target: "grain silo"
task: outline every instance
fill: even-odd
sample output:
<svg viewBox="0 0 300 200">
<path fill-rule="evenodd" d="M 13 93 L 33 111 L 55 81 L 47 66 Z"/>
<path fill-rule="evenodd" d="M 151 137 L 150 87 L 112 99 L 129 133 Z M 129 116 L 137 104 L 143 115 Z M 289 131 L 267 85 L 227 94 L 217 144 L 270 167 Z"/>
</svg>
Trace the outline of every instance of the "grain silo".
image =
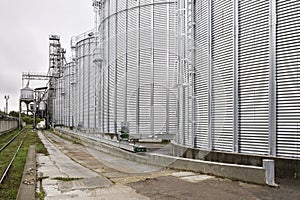
<svg viewBox="0 0 300 200">
<path fill-rule="evenodd" d="M 95 65 L 93 62 L 93 53 L 94 55 L 96 45 L 95 44 L 96 40 L 95 39 L 94 30 L 91 30 L 80 35 L 72 39 L 74 44 L 73 48 L 74 48 L 76 53 L 75 58 L 75 64 L 76 68 L 74 71 L 76 80 L 73 84 L 75 89 L 74 106 L 74 126 L 87 130 L 95 128 L 94 119 L 95 113 L 94 109 L 95 105 Z"/>
<path fill-rule="evenodd" d="M 176 51 L 177 5 L 176 1 L 164 0 L 141 0 L 133 1 L 121 0 L 117 1 L 113 0 L 102 0 L 101 3 L 101 11 L 99 31 L 100 39 L 100 46 L 102 51 L 103 59 L 101 66 L 101 75 L 102 79 L 100 92 L 99 109 L 99 125 L 101 132 L 112 133 L 118 133 L 121 129 L 121 123 L 129 126 L 129 131 L 131 136 L 140 138 L 162 134 L 176 133 L 176 64 Z"/>
<path fill-rule="evenodd" d="M 179 1 L 183 2 L 190 2 L 191 7 L 186 9 L 192 11 L 191 18 L 187 15 L 181 15 L 180 19 L 185 25 L 194 24 L 187 29 L 180 27 L 182 32 L 193 35 L 190 50 L 179 45 L 179 53 L 186 56 L 182 58 L 192 63 L 190 68 L 192 72 L 188 74 L 183 71 L 178 77 L 187 76 L 189 80 L 190 98 L 180 99 L 180 117 L 188 112 L 188 120 L 179 118 L 179 130 L 177 139 L 178 149 L 182 145 L 186 148 L 188 147 L 194 151 L 193 155 L 204 159 L 221 161 L 211 155 L 220 155 L 222 151 L 222 161 L 261 165 L 261 157 L 276 158 L 277 166 L 293 166 L 288 170 L 296 175 L 300 172 L 295 169 L 299 166 L 300 150 L 299 146 L 300 138 L 299 120 L 300 116 L 299 60 L 300 52 L 299 36 L 300 26 L 296 25 L 300 18 L 300 4 L 296 1 L 279 0 L 275 1 L 254 1 L 240 0 L 230 1 L 208 0 L 200 0 L 198 1 Z M 179 44 L 190 45 L 187 40 L 179 37 Z M 236 160 L 235 154 L 243 155 L 244 160 Z M 175 154 L 180 155 L 183 150 L 178 150 Z M 208 155 L 202 152 L 215 152 Z M 196 154 L 195 150 L 202 153 Z M 187 128 L 182 128 L 184 124 Z"/>
</svg>

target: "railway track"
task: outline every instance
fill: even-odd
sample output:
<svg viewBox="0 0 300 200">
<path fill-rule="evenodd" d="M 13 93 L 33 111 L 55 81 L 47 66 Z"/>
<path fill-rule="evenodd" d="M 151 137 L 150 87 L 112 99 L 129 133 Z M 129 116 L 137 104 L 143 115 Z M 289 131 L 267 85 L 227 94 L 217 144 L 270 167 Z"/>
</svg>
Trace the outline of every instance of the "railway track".
<svg viewBox="0 0 300 200">
<path fill-rule="evenodd" d="M 2 184 L 10 170 L 13 163 L 21 147 L 28 132 L 28 128 L 23 128 L 23 129 L 16 132 L 7 133 L 2 139 L 1 137 L 0 143 L 1 147 L 0 152 L 0 185 Z"/>
</svg>

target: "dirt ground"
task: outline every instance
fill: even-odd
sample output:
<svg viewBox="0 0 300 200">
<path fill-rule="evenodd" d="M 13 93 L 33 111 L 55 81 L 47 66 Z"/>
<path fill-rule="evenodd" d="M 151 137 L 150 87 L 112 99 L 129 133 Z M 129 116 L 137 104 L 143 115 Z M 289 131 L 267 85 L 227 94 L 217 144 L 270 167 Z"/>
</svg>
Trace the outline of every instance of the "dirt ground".
<svg viewBox="0 0 300 200">
<path fill-rule="evenodd" d="M 165 200 L 236 200 L 255 200 L 259 199 L 266 200 L 275 200 L 279 199 L 286 200 L 300 200 L 300 180 L 276 180 L 281 185 L 276 188 L 272 187 L 249 184 L 219 178 L 209 179 L 193 183 L 182 180 L 176 177 L 168 176 L 164 176 L 155 178 L 128 184 L 131 187 L 136 190 L 136 192 L 151 199 L 158 200 L 164 199 Z"/>
</svg>

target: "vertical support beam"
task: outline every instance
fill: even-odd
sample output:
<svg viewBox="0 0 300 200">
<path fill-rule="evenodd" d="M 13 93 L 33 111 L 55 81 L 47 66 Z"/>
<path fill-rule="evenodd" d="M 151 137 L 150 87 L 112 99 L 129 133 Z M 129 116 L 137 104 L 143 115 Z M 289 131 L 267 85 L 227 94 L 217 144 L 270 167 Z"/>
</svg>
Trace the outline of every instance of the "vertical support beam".
<svg viewBox="0 0 300 200">
<path fill-rule="evenodd" d="M 238 153 L 239 151 L 239 96 L 238 91 L 239 93 L 238 84 L 238 39 L 239 35 L 238 34 L 239 30 L 238 17 L 238 0 L 234 0 L 233 3 L 234 13 L 233 11 L 234 29 L 234 55 L 233 77 L 234 75 L 233 82 L 233 109 L 233 152 Z"/>
<path fill-rule="evenodd" d="M 105 57 L 104 45 L 105 43 L 104 38 L 105 40 L 105 23 L 103 19 L 104 19 L 104 7 L 103 3 L 101 3 L 100 22 L 102 36 L 101 34 L 99 34 L 99 38 L 101 35 L 100 41 L 101 39 L 102 43 L 100 46 L 101 49 L 102 47 L 102 51 L 100 51 L 100 56 L 102 52 L 102 60 L 99 65 L 100 69 L 100 89 L 99 94 L 100 92 L 99 103 L 100 107 L 98 108 L 100 109 L 99 112 L 100 128 L 100 130 L 102 126 L 102 132 L 104 132 L 104 112 L 105 114 L 104 105 L 104 68 L 103 70 L 104 65 L 103 65 Z M 108 37 L 106 37 L 107 43 L 108 41 Z M 107 28 L 108 30 L 108 27 Z"/>
<path fill-rule="evenodd" d="M 183 142 L 184 134 L 185 134 L 183 129 L 182 127 L 183 121 L 182 116 L 183 114 L 181 109 L 184 102 L 184 101 L 182 98 L 181 89 L 182 91 L 182 75 L 181 68 L 182 62 L 181 64 L 182 54 L 182 46 L 181 48 L 182 42 L 182 7 L 181 9 L 182 0 L 178 0 L 177 5 L 177 22 L 178 20 L 177 29 L 177 38 L 178 42 L 177 49 L 177 117 L 177 142 L 182 144 Z"/>
<path fill-rule="evenodd" d="M 178 41 L 178 47 L 177 75 L 177 83 L 178 89 L 177 87 L 178 98 L 177 102 L 178 122 L 178 132 L 177 130 L 178 138 L 178 142 L 184 145 L 186 144 L 185 138 L 188 136 L 188 131 L 186 131 L 186 125 L 185 127 L 186 119 L 186 99 L 184 81 L 185 74 L 184 70 L 186 60 L 185 59 L 185 36 L 186 38 L 185 31 L 185 10 L 184 3 L 185 5 L 185 0 L 181 0 L 177 2 L 178 8 L 177 15 L 178 13 L 178 32 L 177 30 L 178 37 L 177 35 Z"/>
<path fill-rule="evenodd" d="M 190 141 L 188 140 L 192 137 L 190 137 L 190 107 L 189 103 L 190 103 L 189 97 L 190 99 L 190 94 L 189 65 L 189 45 L 189 41 L 188 39 L 189 35 L 188 28 L 188 24 L 187 24 L 189 19 L 188 12 L 188 0 L 184 0 L 182 6 L 184 14 L 183 15 L 183 28 L 183 51 L 183 72 L 183 85 L 184 83 L 183 92 L 183 98 L 185 102 L 184 105 L 183 110 L 185 114 L 184 115 L 184 121 L 183 126 L 184 124 L 184 129 L 186 132 L 186 136 L 185 145 L 188 145 Z"/>
<path fill-rule="evenodd" d="M 97 97 L 97 90 L 100 90 L 100 88 L 97 83 L 98 83 L 97 78 L 98 77 L 100 77 L 99 68 L 99 63 L 94 63 L 94 127 L 96 130 L 99 126 L 97 124 L 97 112 L 98 112 L 97 108 L 98 104 L 97 103 L 97 99 L 100 98 L 100 94 L 98 98 Z M 96 51 L 98 51 L 97 49 L 99 48 L 97 42 L 98 44 L 98 39 L 96 39 L 96 47 Z M 99 37 L 97 29 L 96 28 L 96 32 L 95 36 L 96 38 Z M 97 74 L 99 73 L 99 75 Z"/>
<path fill-rule="evenodd" d="M 276 106 L 276 92 L 277 94 L 276 87 L 276 1 L 272 0 L 270 0 L 270 23 L 270 54 L 270 58 L 269 79 L 269 155 L 272 156 L 276 156 L 276 133 L 277 129 L 276 124 L 277 119 L 276 114 L 277 109 Z"/>
<path fill-rule="evenodd" d="M 90 78 L 91 72 L 90 74 L 91 66 L 91 62 L 90 62 L 92 54 L 91 51 L 91 38 L 89 38 L 88 41 L 88 55 L 89 53 L 88 58 L 88 75 L 87 73 L 88 77 L 88 89 L 87 93 L 88 92 L 87 96 L 88 100 L 87 105 L 87 110 L 88 114 L 87 115 L 88 117 L 87 122 L 88 120 L 87 124 L 87 127 L 89 130 L 90 126 L 90 102 L 91 104 L 90 99 L 90 82 L 91 82 Z"/>
<path fill-rule="evenodd" d="M 107 88 L 108 86 L 107 93 L 107 129 L 103 132 L 107 131 L 109 134 L 110 130 L 110 105 L 111 101 L 110 99 L 110 95 L 109 95 L 111 91 L 109 90 L 111 90 L 109 78 L 110 70 L 110 66 L 111 62 L 110 57 L 110 42 L 111 38 L 110 29 L 110 19 L 112 18 L 108 18 L 108 23 L 107 30 L 108 28 L 107 43 L 107 65 L 104 67 L 107 67 Z M 111 15 L 110 10 L 111 0 L 109 0 L 108 1 L 108 16 L 110 16 Z M 104 111 L 103 114 L 105 113 Z M 115 1 L 113 0 L 111 1 Z"/>
<path fill-rule="evenodd" d="M 100 119 L 99 119 L 100 121 L 100 130 L 102 126 L 102 131 L 104 134 L 104 112 L 105 114 L 104 107 L 104 75 L 103 70 L 104 54 L 104 47 L 103 50 L 103 60 L 100 64 L 100 92 L 99 90 L 100 94 L 100 99 L 99 97 L 100 101 L 99 103 L 100 107 L 99 113 Z M 105 34 L 103 30 L 102 32 L 104 34 Z M 103 44 L 102 44 L 103 46 L 105 45 Z M 103 42 L 104 44 L 104 39 Z"/>
<path fill-rule="evenodd" d="M 169 75 L 170 71 L 170 37 L 170 4 L 170 0 L 169 0 L 167 4 L 167 61 L 166 59 L 167 63 L 166 65 L 167 69 L 167 73 L 166 88 L 166 120 L 165 118 L 166 124 L 166 134 L 169 134 L 169 95 L 170 89 L 169 91 L 170 85 L 169 81 L 170 77 Z"/>
<path fill-rule="evenodd" d="M 151 3 L 152 4 L 151 7 L 151 71 L 150 92 L 150 132 L 154 137 L 154 0 L 152 0 Z"/>
<path fill-rule="evenodd" d="M 192 141 L 191 145 L 193 149 L 195 146 L 196 137 L 195 136 L 195 122 L 196 124 L 195 115 L 195 103 L 196 105 L 195 98 L 195 0 L 190 0 L 191 6 L 191 20 L 190 24 L 191 28 L 191 58 L 190 62 L 191 68 L 191 72 L 190 79 L 191 77 L 191 82 L 192 106 L 191 104 L 192 108 L 191 111 L 192 111 L 191 115 L 192 119 L 191 126 L 192 137 Z"/>
<path fill-rule="evenodd" d="M 208 150 L 212 150 L 213 146 L 212 137 L 212 26 L 211 28 L 212 20 L 212 0 L 208 0 L 208 50 L 209 54 L 208 63 L 208 79 L 209 77 L 208 84 Z"/>
<path fill-rule="evenodd" d="M 85 79 L 84 80 L 85 75 L 85 71 L 83 65 L 84 67 L 85 59 L 86 57 L 82 55 L 81 54 L 82 59 L 81 64 L 82 74 L 81 79 L 82 77 L 82 95 L 83 93 L 82 98 L 82 125 L 81 123 L 82 127 L 86 128 L 84 127 L 85 121 L 84 115 L 85 111 L 84 109 L 85 107 L 85 93 L 84 89 Z M 82 48 L 83 48 L 82 52 L 86 52 L 85 50 L 86 46 L 84 41 Z"/>
<path fill-rule="evenodd" d="M 124 121 L 127 122 L 127 88 L 128 72 L 127 74 L 128 66 L 128 1 L 126 1 L 126 14 L 125 34 L 126 39 L 125 46 L 125 74 L 124 93 Z"/>
<path fill-rule="evenodd" d="M 117 112 L 118 108 L 117 103 L 117 94 L 118 82 L 117 78 L 118 70 L 118 11 L 118 1 L 115 1 L 116 6 L 115 9 L 116 14 L 115 15 L 115 49 L 114 55 L 115 53 L 115 65 L 114 82 L 114 133 L 117 134 Z"/>
<path fill-rule="evenodd" d="M 140 98 L 139 100 L 140 94 L 140 0 L 138 0 L 137 3 L 137 58 L 136 75 L 136 133 L 139 134 L 140 134 L 140 115 L 139 106 Z M 141 139 L 141 136 L 140 137 Z"/>
</svg>

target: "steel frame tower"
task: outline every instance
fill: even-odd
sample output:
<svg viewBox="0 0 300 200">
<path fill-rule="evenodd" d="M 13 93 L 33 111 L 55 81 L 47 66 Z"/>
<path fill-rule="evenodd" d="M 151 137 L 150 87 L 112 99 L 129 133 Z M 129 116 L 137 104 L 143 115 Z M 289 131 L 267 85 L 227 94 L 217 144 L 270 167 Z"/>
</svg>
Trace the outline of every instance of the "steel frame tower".
<svg viewBox="0 0 300 200">
<path fill-rule="evenodd" d="M 49 91 L 48 100 L 48 110 L 49 110 L 48 114 L 49 124 L 51 124 L 53 128 L 54 127 L 56 123 L 57 120 L 55 116 L 56 114 L 56 110 L 55 105 L 60 106 L 59 101 L 55 98 L 61 96 L 60 94 L 61 90 L 61 87 L 59 79 L 62 77 L 63 73 L 63 68 L 65 61 L 65 55 L 66 51 L 65 49 L 61 47 L 60 38 L 60 36 L 56 35 L 50 35 L 49 38 L 49 66 L 48 75 L 52 77 L 50 78 L 49 83 L 49 88 L 48 93 Z M 60 113 L 59 118 L 63 115 Z M 59 109 L 60 111 L 63 109 Z"/>
</svg>

